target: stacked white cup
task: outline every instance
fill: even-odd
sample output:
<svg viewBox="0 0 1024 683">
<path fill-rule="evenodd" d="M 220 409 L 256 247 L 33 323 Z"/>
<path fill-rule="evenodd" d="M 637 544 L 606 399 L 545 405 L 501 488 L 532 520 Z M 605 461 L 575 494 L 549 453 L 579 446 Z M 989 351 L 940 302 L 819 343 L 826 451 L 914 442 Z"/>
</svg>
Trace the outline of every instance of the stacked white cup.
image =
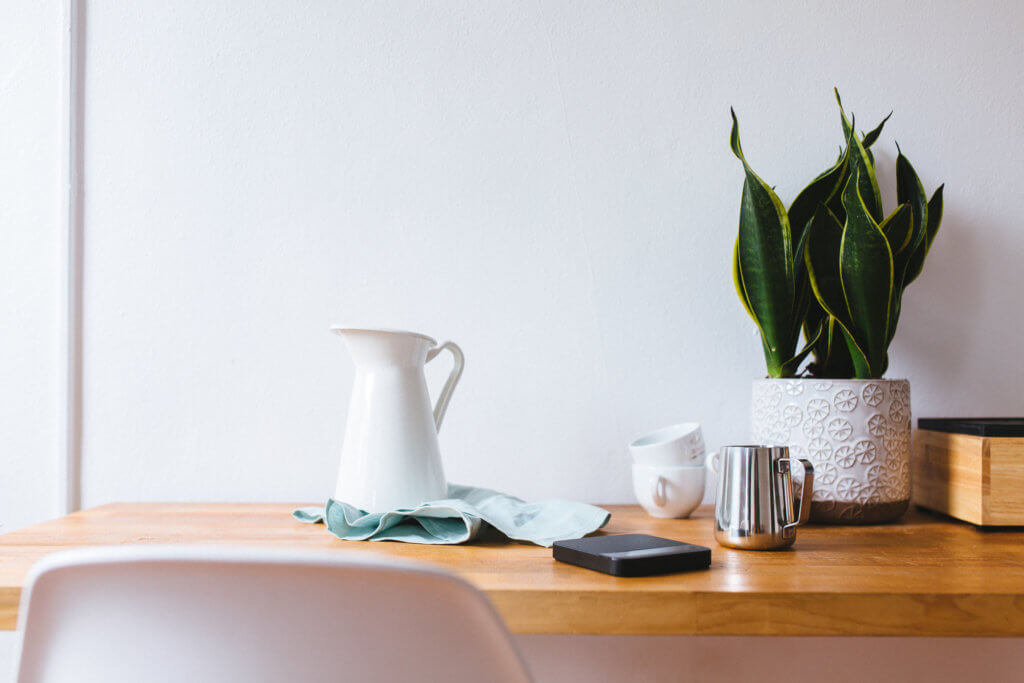
<svg viewBox="0 0 1024 683">
<path fill-rule="evenodd" d="M 685 518 L 700 505 L 704 495 L 705 479 L 705 448 L 700 423 L 690 422 L 675 425 L 658 430 L 637 438 L 629 446 L 633 459 L 633 482 L 634 492 L 641 506 L 652 516 L 662 518 Z"/>
</svg>

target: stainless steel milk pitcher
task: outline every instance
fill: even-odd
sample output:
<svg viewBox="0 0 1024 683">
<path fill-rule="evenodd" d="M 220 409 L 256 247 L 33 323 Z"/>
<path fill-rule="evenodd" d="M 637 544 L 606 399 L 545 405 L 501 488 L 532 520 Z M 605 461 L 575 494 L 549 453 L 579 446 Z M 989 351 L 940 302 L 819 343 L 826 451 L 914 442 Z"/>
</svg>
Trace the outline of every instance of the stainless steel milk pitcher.
<svg viewBox="0 0 1024 683">
<path fill-rule="evenodd" d="M 715 507 L 715 539 L 723 546 L 741 549 L 764 550 L 785 548 L 793 544 L 796 537 L 796 527 L 806 522 L 809 516 L 814 477 L 813 465 L 807 460 L 790 457 L 786 446 L 739 445 L 725 447 L 708 460 L 719 479 Z M 804 469 L 803 489 L 801 494 L 799 516 L 794 513 L 794 494 L 791 467 L 799 463 Z"/>
</svg>

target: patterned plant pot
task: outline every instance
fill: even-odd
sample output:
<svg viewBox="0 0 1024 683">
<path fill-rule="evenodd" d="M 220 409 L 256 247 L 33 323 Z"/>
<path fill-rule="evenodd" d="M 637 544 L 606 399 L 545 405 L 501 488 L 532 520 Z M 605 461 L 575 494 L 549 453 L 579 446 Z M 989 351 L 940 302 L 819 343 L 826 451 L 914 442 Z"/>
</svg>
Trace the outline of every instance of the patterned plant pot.
<svg viewBox="0 0 1024 683">
<path fill-rule="evenodd" d="M 816 468 L 810 520 L 821 523 L 868 524 L 897 520 L 907 510 L 910 498 L 910 389 L 908 380 L 884 380 L 763 379 L 754 381 L 752 396 L 752 435 L 756 443 L 789 446 L 793 457 L 808 458 Z"/>
</svg>

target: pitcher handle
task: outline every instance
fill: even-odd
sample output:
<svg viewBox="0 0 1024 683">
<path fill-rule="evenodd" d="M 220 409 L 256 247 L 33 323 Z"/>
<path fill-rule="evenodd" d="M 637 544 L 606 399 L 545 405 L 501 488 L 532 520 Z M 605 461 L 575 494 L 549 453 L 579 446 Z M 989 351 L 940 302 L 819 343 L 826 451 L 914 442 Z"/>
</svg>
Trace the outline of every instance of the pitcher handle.
<svg viewBox="0 0 1024 683">
<path fill-rule="evenodd" d="M 814 469 L 813 465 L 809 460 L 801 458 L 800 459 L 788 457 L 778 459 L 779 463 L 786 461 L 793 463 L 800 463 L 804 469 L 804 477 L 800 508 L 797 519 L 793 522 L 785 524 L 782 529 L 782 534 L 784 538 L 788 538 L 794 534 L 796 527 L 804 524 L 809 520 L 811 500 L 813 494 L 814 474 Z M 791 496 L 796 494 L 791 491 Z M 792 488 L 792 479 L 790 484 Z"/>
<path fill-rule="evenodd" d="M 464 355 L 460 348 L 452 341 L 445 341 L 444 343 L 429 350 L 426 357 L 427 362 L 431 361 L 444 350 L 450 351 L 453 357 L 453 367 L 439 395 L 434 407 L 433 413 L 435 424 L 435 430 L 439 430 L 455 387 L 462 373 L 464 366 Z"/>
</svg>

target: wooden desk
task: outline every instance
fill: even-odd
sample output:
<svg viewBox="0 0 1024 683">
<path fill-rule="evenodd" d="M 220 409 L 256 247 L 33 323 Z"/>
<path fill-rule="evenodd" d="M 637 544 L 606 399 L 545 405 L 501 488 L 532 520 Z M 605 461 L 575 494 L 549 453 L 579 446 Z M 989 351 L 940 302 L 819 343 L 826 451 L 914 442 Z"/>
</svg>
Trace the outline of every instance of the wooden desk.
<svg viewBox="0 0 1024 683">
<path fill-rule="evenodd" d="M 0 629 L 14 629 L 21 588 L 30 565 L 42 556 L 64 548 L 96 544 L 171 543 L 276 546 L 354 553 L 376 553 L 430 562 L 447 567 L 488 593 L 513 632 L 558 634 L 843 635 L 948 636 L 1024 636 L 1024 530 L 981 532 L 969 525 L 912 510 L 901 524 L 875 527 L 802 527 L 794 550 L 763 553 L 728 550 L 714 543 L 710 509 L 703 508 L 690 520 L 655 520 L 633 506 L 612 506 L 608 533 L 643 532 L 712 547 L 711 571 L 636 579 L 615 578 L 553 561 L 550 549 L 518 544 L 477 544 L 465 546 L 429 546 L 394 543 L 343 542 L 330 536 L 322 525 L 305 525 L 291 519 L 289 504 L 141 504 L 111 504 L 0 536 Z"/>
</svg>

